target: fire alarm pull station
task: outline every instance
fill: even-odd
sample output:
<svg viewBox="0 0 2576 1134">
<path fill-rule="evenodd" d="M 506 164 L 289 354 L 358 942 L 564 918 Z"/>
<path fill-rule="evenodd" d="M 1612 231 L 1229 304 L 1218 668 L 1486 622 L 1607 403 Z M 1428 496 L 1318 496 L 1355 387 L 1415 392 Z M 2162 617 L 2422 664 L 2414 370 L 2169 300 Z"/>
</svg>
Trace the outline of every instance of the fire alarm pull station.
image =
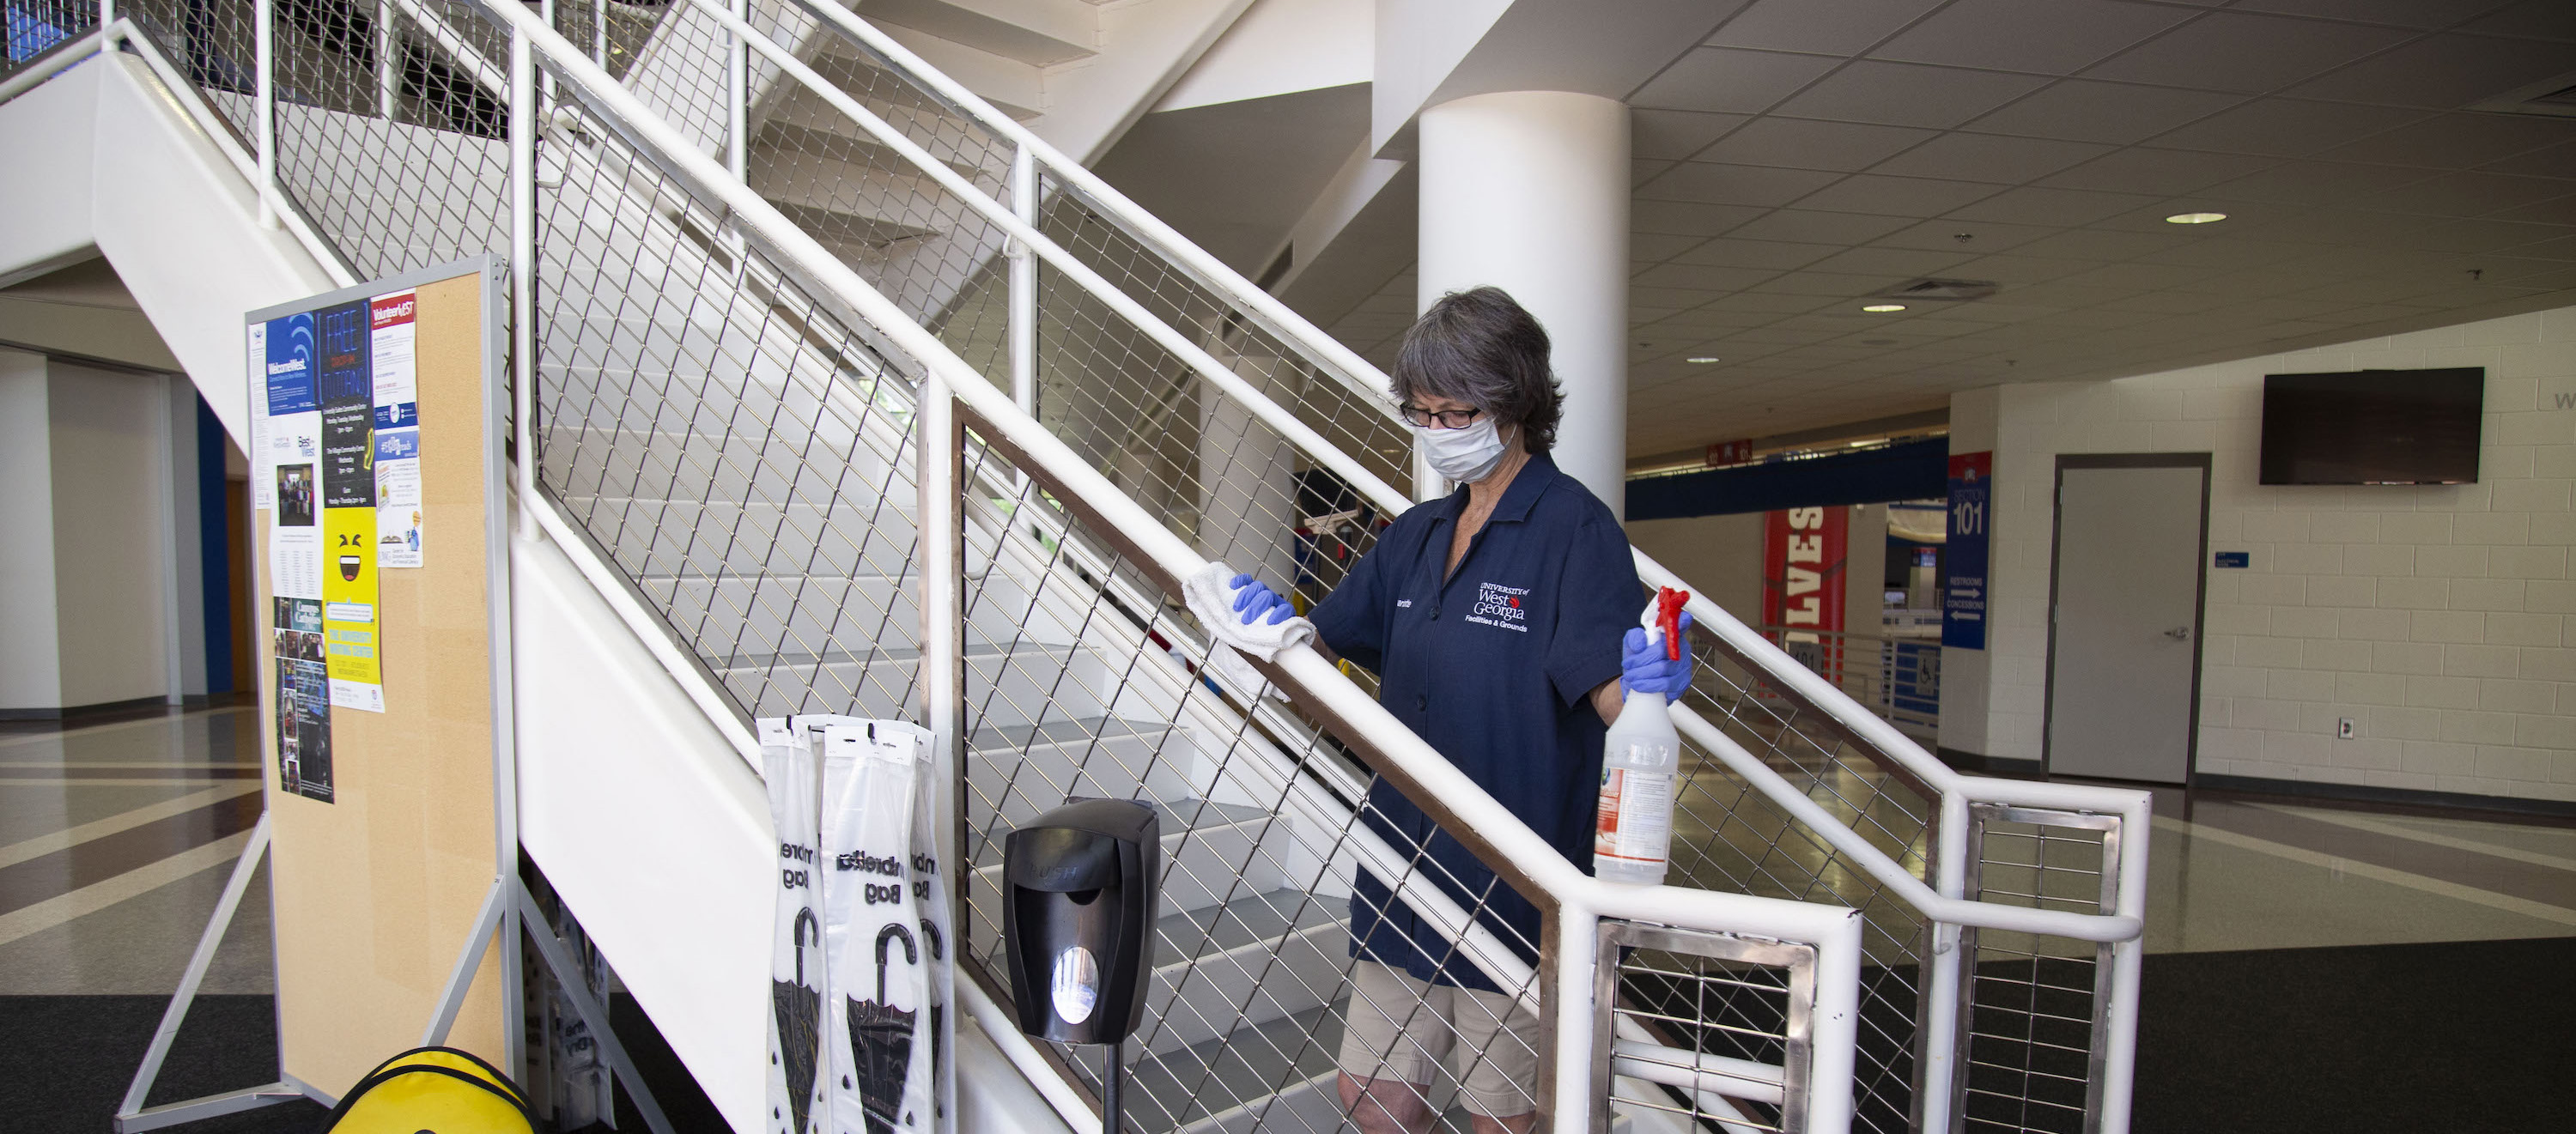
<svg viewBox="0 0 2576 1134">
<path fill-rule="evenodd" d="M 1158 903 L 1161 858 L 1159 815 L 1148 805 L 1133 800 L 1072 800 L 1020 826 L 1006 838 L 1004 937 L 1015 1010 L 1024 1033 L 1062 1043 L 1108 1045 L 1103 1071 L 1105 1128 L 1112 1134 L 1119 1130 L 1123 1042 L 1140 1025 Z"/>
</svg>

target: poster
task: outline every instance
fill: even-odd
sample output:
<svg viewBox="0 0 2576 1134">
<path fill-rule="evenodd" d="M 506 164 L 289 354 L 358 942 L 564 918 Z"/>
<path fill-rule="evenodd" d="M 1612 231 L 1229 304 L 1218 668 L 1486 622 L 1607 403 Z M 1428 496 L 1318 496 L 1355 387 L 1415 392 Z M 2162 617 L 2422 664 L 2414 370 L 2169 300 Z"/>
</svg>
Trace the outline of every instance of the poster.
<svg viewBox="0 0 2576 1134">
<path fill-rule="evenodd" d="M 1992 451 L 1950 455 L 1948 466 L 1948 511 L 1943 594 L 1942 643 L 1944 647 L 1983 650 L 1987 643 L 1988 574 L 1991 506 Z"/>
<path fill-rule="evenodd" d="M 375 617 L 378 598 L 376 566 L 375 406 L 369 360 L 369 304 L 362 300 L 325 308 L 316 313 L 319 358 L 321 532 L 323 625 L 332 706 L 382 713 L 383 696 Z"/>
<path fill-rule="evenodd" d="M 414 352 L 416 293 L 407 290 L 373 298 L 368 302 L 370 371 L 373 383 L 377 568 L 416 568 L 422 565 L 420 446 Z"/>
<path fill-rule="evenodd" d="M 280 791 L 326 802 L 333 800 L 329 681 L 327 672 L 321 604 L 313 599 L 274 598 L 274 646 L 278 671 L 275 732 L 277 738 Z"/>
<path fill-rule="evenodd" d="M 263 380 L 255 390 L 265 396 L 266 422 L 260 433 L 265 442 L 261 477 L 262 491 L 274 509 L 269 558 L 275 596 L 321 600 L 322 535 L 319 526 L 320 415 L 317 397 L 317 346 L 312 315 L 300 314 L 267 322 L 261 329 Z"/>
<path fill-rule="evenodd" d="M 1767 513 L 1763 570 L 1763 617 L 1766 627 L 1778 628 L 1784 650 L 1812 670 L 1831 680 L 1839 680 L 1844 649 L 1839 635 L 1845 628 L 1846 573 L 1849 514 L 1848 506 L 1791 508 Z"/>
</svg>

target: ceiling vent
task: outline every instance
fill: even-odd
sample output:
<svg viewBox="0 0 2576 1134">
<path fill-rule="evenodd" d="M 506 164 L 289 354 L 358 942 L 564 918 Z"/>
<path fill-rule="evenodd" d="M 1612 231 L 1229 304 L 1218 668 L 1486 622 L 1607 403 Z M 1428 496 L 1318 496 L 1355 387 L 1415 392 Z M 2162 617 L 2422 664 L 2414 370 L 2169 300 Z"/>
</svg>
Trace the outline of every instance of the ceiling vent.
<svg viewBox="0 0 2576 1134">
<path fill-rule="evenodd" d="M 1926 277 L 1913 280 L 1872 294 L 1870 298 L 1947 302 L 1970 301 L 1990 297 L 1999 291 L 1997 282 Z"/>
<path fill-rule="evenodd" d="M 2493 112 L 2568 118 L 2576 118 L 2576 73 L 2570 73 L 2520 88 L 2472 105 L 2469 109 Z"/>
</svg>

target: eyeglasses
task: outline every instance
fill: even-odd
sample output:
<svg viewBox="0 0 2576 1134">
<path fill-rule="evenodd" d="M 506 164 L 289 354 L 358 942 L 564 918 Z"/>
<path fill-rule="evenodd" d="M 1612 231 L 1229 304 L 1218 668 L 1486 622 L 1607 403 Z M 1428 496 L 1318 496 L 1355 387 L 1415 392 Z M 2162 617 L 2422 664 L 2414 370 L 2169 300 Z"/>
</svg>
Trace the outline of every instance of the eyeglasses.
<svg viewBox="0 0 2576 1134">
<path fill-rule="evenodd" d="M 1478 409 L 1435 411 L 1407 403 L 1399 406 L 1404 419 L 1414 426 L 1428 428 L 1436 425 L 1445 429 L 1464 429 L 1485 411 Z"/>
</svg>

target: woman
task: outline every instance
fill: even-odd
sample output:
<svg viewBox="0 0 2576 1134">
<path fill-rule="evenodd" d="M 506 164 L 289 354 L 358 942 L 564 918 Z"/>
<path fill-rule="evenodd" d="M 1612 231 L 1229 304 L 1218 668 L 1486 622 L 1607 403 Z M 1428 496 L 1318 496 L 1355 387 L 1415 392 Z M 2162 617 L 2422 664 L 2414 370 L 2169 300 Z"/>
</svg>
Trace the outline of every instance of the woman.
<svg viewBox="0 0 2576 1134">
<path fill-rule="evenodd" d="M 1616 516 L 1548 457 L 1563 409 L 1544 328 L 1502 290 L 1484 287 L 1443 297 L 1405 335 L 1394 374 L 1394 393 L 1434 468 L 1463 488 L 1400 516 L 1311 615 L 1319 645 L 1378 674 L 1382 704 L 1570 860 L 1589 872 L 1605 728 L 1622 706 L 1622 687 L 1675 695 L 1687 686 L 1691 665 L 1647 647 L 1637 621 L 1647 599 Z M 1527 1131 L 1534 1122 L 1538 1022 L 1375 876 L 1361 871 L 1352 902 L 1354 985 L 1340 1058 L 1342 1101 L 1367 1132 L 1419 1132 L 1432 1124 L 1428 1089 L 1454 1041 L 1463 1040 L 1462 1095 L 1481 1134 Z M 1424 849 L 1418 878 L 1436 883 L 1530 962 L 1537 960 L 1539 913 L 1383 780 L 1370 791 L 1370 825 L 1401 855 Z M 1236 613 L 1243 623 L 1289 617 L 1288 602 L 1247 575 L 1236 580 Z"/>
</svg>

